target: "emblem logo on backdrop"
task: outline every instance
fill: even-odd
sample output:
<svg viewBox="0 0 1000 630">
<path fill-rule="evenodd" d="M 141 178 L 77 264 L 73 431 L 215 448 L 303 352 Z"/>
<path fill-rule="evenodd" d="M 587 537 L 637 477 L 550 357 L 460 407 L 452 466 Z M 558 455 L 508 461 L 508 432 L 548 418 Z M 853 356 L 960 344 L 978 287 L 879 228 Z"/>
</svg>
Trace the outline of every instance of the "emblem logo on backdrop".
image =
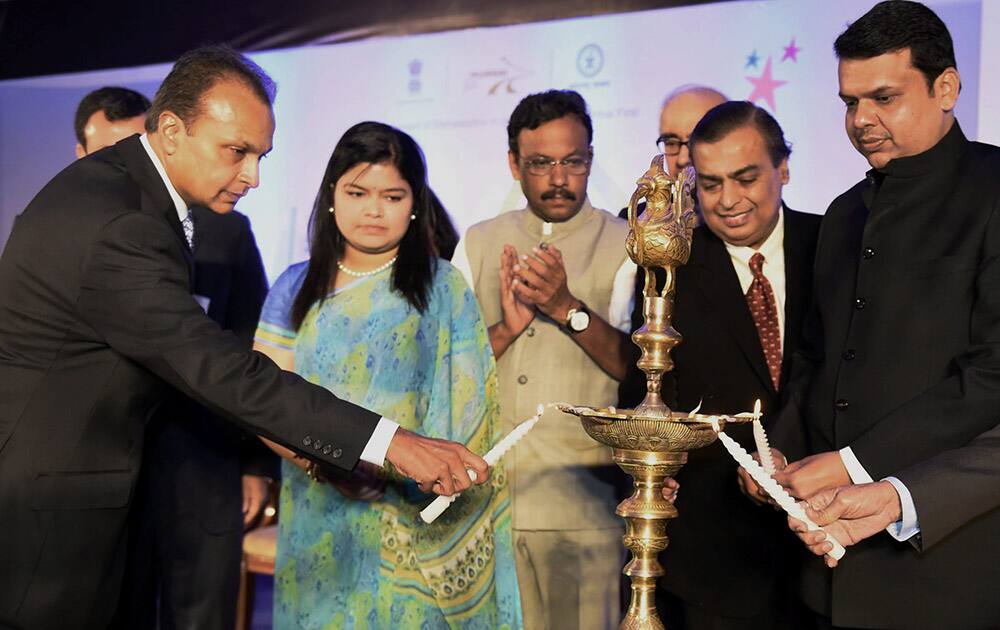
<svg viewBox="0 0 1000 630">
<path fill-rule="evenodd" d="M 409 73 L 408 92 L 410 96 L 419 96 L 422 90 L 421 72 L 424 67 L 420 59 L 413 59 L 408 66 Z"/>
<path fill-rule="evenodd" d="M 576 65 L 579 74 L 586 78 L 592 78 L 599 74 L 603 68 L 604 64 L 604 53 L 601 47 L 596 44 L 591 43 L 582 47 L 577 54 Z"/>
<path fill-rule="evenodd" d="M 393 85 L 393 95 L 397 103 L 409 106 L 416 106 L 433 102 L 446 91 L 442 84 L 446 77 L 445 70 L 440 64 L 433 61 L 433 57 L 427 57 L 423 56 L 403 57 L 395 62 L 397 82 Z M 425 58 L 430 58 L 431 61 L 425 62 Z"/>
<path fill-rule="evenodd" d="M 604 71 L 606 64 L 607 57 L 604 50 L 600 45 L 591 42 L 585 44 L 578 49 L 574 58 L 571 51 L 554 51 L 557 57 L 564 55 L 560 68 L 555 77 L 556 81 L 565 80 L 568 88 L 579 91 L 590 91 L 600 88 L 609 88 L 611 80 Z"/>
</svg>

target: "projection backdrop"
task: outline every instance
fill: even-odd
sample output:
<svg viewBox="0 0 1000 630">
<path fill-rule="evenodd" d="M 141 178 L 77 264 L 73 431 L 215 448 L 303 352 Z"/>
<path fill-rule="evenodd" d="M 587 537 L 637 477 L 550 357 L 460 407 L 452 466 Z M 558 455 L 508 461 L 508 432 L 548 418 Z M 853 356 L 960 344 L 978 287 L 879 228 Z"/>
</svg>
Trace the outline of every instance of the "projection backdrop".
<svg viewBox="0 0 1000 630">
<path fill-rule="evenodd" d="M 822 214 L 834 196 L 862 177 L 867 165 L 852 149 L 843 131 L 843 106 L 837 97 L 836 64 L 831 43 L 844 27 L 874 4 L 869 0 L 816 1 L 778 0 L 717 4 L 397 38 L 383 38 L 323 47 L 308 47 L 252 55 L 279 83 L 274 151 L 262 164 L 261 186 L 242 200 L 238 209 L 250 217 L 271 280 L 290 263 L 306 257 L 306 225 L 325 164 L 340 134 L 361 120 L 381 120 L 411 132 L 426 152 L 431 183 L 460 229 L 524 203 L 507 167 L 505 126 L 511 110 L 524 95 L 550 88 L 574 88 L 586 98 L 593 118 L 595 159 L 589 192 L 594 205 L 616 211 L 622 207 L 655 151 L 659 107 L 665 94 L 682 84 L 701 83 L 716 87 L 734 99 L 750 99 L 774 113 L 793 146 L 786 200 L 792 208 Z M 77 102 L 87 91 L 105 85 L 123 85 L 152 95 L 170 66 L 162 65 L 0 82 L 0 246 L 5 242 L 14 217 L 49 178 L 73 160 L 72 116 Z M 952 30 L 963 86 L 957 116 L 967 136 L 1000 144 L 1000 0 L 955 0 L 930 3 Z"/>
</svg>

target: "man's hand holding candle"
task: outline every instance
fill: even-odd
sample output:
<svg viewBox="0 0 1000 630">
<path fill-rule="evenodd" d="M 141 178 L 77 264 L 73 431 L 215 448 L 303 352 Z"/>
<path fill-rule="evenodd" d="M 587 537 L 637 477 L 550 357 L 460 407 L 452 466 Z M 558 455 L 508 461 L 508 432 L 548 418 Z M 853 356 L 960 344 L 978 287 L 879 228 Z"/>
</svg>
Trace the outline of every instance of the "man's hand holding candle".
<svg viewBox="0 0 1000 630">
<path fill-rule="evenodd" d="M 745 495 L 753 501 L 761 505 L 770 505 L 778 509 L 777 504 L 751 477 L 742 467 L 737 469 L 738 476 L 737 478 L 740 488 Z M 787 459 L 779 450 L 775 448 L 770 449 L 775 468 L 779 473 L 784 469 L 787 464 Z M 759 453 L 755 452 L 751 455 L 756 461 L 761 462 Z"/>
<path fill-rule="evenodd" d="M 808 499 L 806 513 L 814 523 L 822 527 L 846 547 L 881 532 L 901 518 L 901 507 L 899 495 L 891 483 L 881 481 L 873 483 L 837 487 L 825 490 Z M 789 526 L 815 555 L 825 555 L 832 549 L 831 543 L 827 541 L 823 532 L 808 531 L 802 522 L 792 517 L 788 517 Z M 830 567 L 837 566 L 837 561 L 827 555 L 824 562 Z"/>
<path fill-rule="evenodd" d="M 489 467 L 482 457 L 470 451 L 463 445 L 450 441 L 426 437 L 406 430 L 400 427 L 396 430 L 386 454 L 386 460 L 392 463 L 401 473 L 417 482 L 421 490 L 447 496 L 468 489 L 473 483 L 467 471 L 470 468 L 476 472 L 476 484 L 484 483 L 488 478 Z"/>
<path fill-rule="evenodd" d="M 774 479 L 794 497 L 800 500 L 805 500 L 822 491 L 842 486 L 851 485 L 852 481 L 839 453 L 835 451 L 830 451 L 809 456 L 789 464 L 774 475 Z"/>
</svg>

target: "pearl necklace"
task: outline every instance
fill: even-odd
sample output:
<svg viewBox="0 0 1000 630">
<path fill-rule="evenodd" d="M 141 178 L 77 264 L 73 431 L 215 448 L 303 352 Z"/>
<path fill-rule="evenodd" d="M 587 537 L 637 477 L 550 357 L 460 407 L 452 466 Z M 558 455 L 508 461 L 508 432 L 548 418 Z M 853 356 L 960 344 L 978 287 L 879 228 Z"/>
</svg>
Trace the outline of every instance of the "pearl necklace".
<svg viewBox="0 0 1000 630">
<path fill-rule="evenodd" d="M 369 271 L 360 272 L 351 269 L 343 265 L 341 261 L 336 262 L 339 270 L 351 276 L 360 278 L 375 275 L 389 268 L 396 262 L 398 255 L 376 268 Z"/>
</svg>

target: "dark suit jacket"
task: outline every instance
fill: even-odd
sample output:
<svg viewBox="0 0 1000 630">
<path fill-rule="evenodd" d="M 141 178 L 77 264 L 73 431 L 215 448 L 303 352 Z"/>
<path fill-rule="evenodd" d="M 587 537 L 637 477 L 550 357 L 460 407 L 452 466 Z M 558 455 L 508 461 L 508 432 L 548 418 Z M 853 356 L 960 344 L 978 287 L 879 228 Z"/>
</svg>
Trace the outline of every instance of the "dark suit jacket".
<svg viewBox="0 0 1000 630">
<path fill-rule="evenodd" d="M 141 457 L 143 425 L 169 385 L 249 430 L 296 449 L 307 445 L 312 458 L 347 470 L 355 465 L 379 418 L 280 368 L 208 319 L 190 295 L 190 255 L 170 195 L 137 137 L 132 137 L 71 165 L 45 186 L 16 221 L 0 262 L 0 533 L 0 625 L 36 628 L 104 628 L 112 612 L 120 587 L 127 512 Z"/>
<path fill-rule="evenodd" d="M 778 582 L 787 576 L 786 567 L 794 542 L 783 517 L 772 510 L 755 506 L 741 494 L 736 483 L 736 464 L 719 442 L 689 454 L 688 462 L 676 477 L 682 487 L 676 504 L 680 514 L 669 526 L 670 545 L 661 557 L 666 573 L 659 583 L 676 595 L 715 614 L 731 617 L 753 617 L 776 602 Z M 673 325 L 684 339 L 672 352 L 675 368 L 664 377 L 664 400 L 672 409 L 691 410 L 701 402 L 703 413 L 735 413 L 752 409 L 754 399 L 760 399 L 765 412 L 776 410 L 778 397 L 769 375 L 759 338 L 739 281 L 723 242 L 703 224 L 694 230 L 690 261 L 678 270 Z M 797 346 L 811 293 L 812 260 L 821 217 L 784 209 L 784 240 L 786 299 L 781 383 L 787 381 L 787 363 Z M 621 405 L 630 407 L 640 402 L 645 392 L 644 375 L 633 365 L 621 388 Z M 750 425 L 728 427 L 727 432 L 752 452 L 755 448 Z M 633 329 L 641 325 L 641 284 L 637 284 L 637 307 L 633 315 Z"/>
<path fill-rule="evenodd" d="M 158 474 L 170 476 L 176 497 L 170 502 L 189 506 L 202 527 L 210 533 L 232 532 L 238 535 L 242 533 L 242 505 L 241 473 L 275 477 L 277 470 L 277 458 L 260 440 L 209 412 L 188 397 L 176 396 L 168 399 L 147 430 L 147 455 L 154 456 Z M 209 300 L 208 315 L 224 329 L 233 332 L 247 348 L 251 347 L 261 308 L 267 292 L 266 274 L 247 218 L 239 213 L 218 214 L 204 208 L 191 208 L 196 227 L 193 294 Z"/>
<path fill-rule="evenodd" d="M 895 160 L 836 199 L 826 213 L 817 249 L 815 272 L 816 307 L 807 324 L 804 350 L 795 357 L 789 391 L 795 403 L 779 421 L 793 427 L 801 426 L 797 411 L 802 413 L 809 452 L 835 451 L 848 445 L 874 480 L 896 475 L 912 493 L 921 531 L 920 539 L 901 544 L 882 532 L 849 549 L 843 562 L 831 573 L 814 561 L 804 583 L 808 604 L 832 615 L 833 624 L 858 627 L 951 628 L 1000 628 L 1000 561 L 1000 348 L 1000 148 L 967 141 L 957 123 L 937 145 L 923 154 Z"/>
<path fill-rule="evenodd" d="M 147 628 L 213 628 L 231 630 L 235 622 L 243 528 L 241 474 L 252 474 L 276 477 L 278 458 L 259 439 L 240 430 L 181 394 L 170 395 L 146 428 L 143 462 L 130 514 L 128 560 L 115 626 L 132 630 Z M 219 214 L 200 207 L 190 208 L 195 224 L 193 293 L 208 306 L 208 315 L 223 328 L 236 334 L 249 349 L 267 290 L 265 271 L 247 218 L 238 212 Z"/>
</svg>

